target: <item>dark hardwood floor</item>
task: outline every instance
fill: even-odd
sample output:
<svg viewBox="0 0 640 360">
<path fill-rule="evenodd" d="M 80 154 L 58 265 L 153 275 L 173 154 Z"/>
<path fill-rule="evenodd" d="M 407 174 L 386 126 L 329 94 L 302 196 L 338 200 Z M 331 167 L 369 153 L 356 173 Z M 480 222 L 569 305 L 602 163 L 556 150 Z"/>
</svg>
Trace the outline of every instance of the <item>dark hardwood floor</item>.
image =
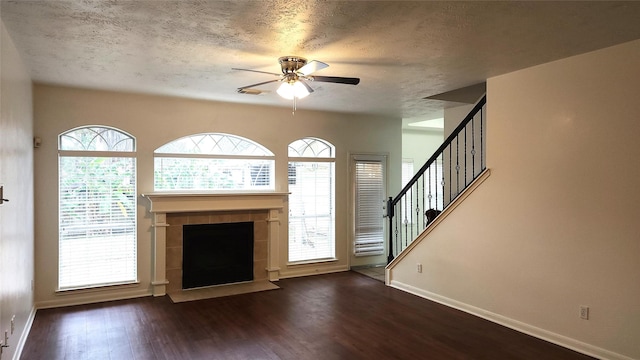
<svg viewBox="0 0 640 360">
<path fill-rule="evenodd" d="M 167 297 L 155 298 L 151 297 L 38 311 L 21 358 L 26 360 L 87 359 L 366 359 L 592 359 L 584 355 L 520 333 L 473 316 L 385 286 L 383 283 L 354 272 L 282 280 L 277 283 L 282 289 L 263 292 L 175 304 Z"/>
</svg>

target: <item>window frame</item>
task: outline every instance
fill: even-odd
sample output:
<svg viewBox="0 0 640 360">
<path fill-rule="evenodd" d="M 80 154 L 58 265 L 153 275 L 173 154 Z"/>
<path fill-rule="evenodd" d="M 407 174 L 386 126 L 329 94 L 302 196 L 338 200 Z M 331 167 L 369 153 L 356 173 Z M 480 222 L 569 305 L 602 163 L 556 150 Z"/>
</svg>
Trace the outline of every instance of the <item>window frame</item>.
<svg viewBox="0 0 640 360">
<path fill-rule="evenodd" d="M 303 264 L 323 262 L 336 260 L 335 207 L 335 185 L 336 181 L 335 168 L 335 146 L 329 142 L 323 139 L 312 137 L 305 137 L 291 142 L 288 146 L 288 176 L 287 176 L 290 195 L 288 205 L 289 206 L 287 250 L 287 264 L 291 265 L 296 264 Z M 298 183 L 297 168 L 293 171 L 296 175 L 295 181 L 292 180 L 292 165 L 299 164 L 309 164 L 313 167 L 316 164 L 321 164 L 325 163 L 330 163 L 329 175 L 330 182 L 329 187 L 329 206 L 327 213 L 312 218 L 316 219 L 329 216 L 329 224 L 327 236 L 329 251 L 323 256 L 301 258 L 300 256 L 292 257 L 292 243 L 296 240 L 292 237 L 292 233 L 302 231 L 307 228 L 304 226 L 300 229 L 295 229 L 291 227 L 296 223 L 293 219 L 302 219 L 305 215 L 293 217 L 292 212 L 293 204 L 298 202 L 297 192 L 290 189 Z M 297 148 L 292 147 L 292 145 L 303 145 L 304 142 L 304 146 Z M 324 149 L 318 149 L 315 145 L 322 145 Z"/>
<path fill-rule="evenodd" d="M 154 150 L 153 156 L 154 162 L 154 173 L 153 180 L 155 192 L 187 192 L 191 191 L 206 192 L 234 192 L 275 191 L 275 156 L 268 148 L 250 139 L 237 135 L 213 132 L 193 134 L 181 137 L 166 143 Z M 183 166 L 190 168 L 197 166 L 202 166 L 201 171 L 207 171 L 203 168 L 219 170 L 221 164 L 227 163 L 220 174 L 227 172 L 231 175 L 231 187 L 226 187 L 210 176 L 191 177 L 189 181 L 201 184 L 208 182 L 211 186 L 184 186 L 178 185 L 163 187 L 158 185 L 166 182 L 163 177 L 158 176 L 162 172 L 157 169 L 163 165 L 159 162 L 165 159 L 188 159 L 190 163 L 186 162 Z M 217 147 L 218 144 L 225 140 L 238 142 L 254 148 L 250 153 L 232 153 Z M 253 175 L 253 167 L 258 166 L 262 167 L 266 165 L 268 172 L 268 184 L 262 186 L 252 183 Z M 163 150 L 163 148 L 170 148 L 188 140 L 192 141 L 193 148 L 187 148 L 181 152 L 174 152 Z M 217 137 L 221 139 L 211 140 L 216 144 L 203 151 L 200 147 L 200 142 L 193 139 L 212 138 Z M 251 160 L 256 160 L 255 165 L 251 164 Z M 233 150 L 238 150 L 237 143 Z M 242 181 L 236 182 L 239 177 Z M 237 184 L 243 185 L 238 188 Z"/>
<path fill-rule="evenodd" d="M 68 130 L 58 135 L 58 274 L 56 288 L 56 292 L 138 283 L 137 201 L 137 165 L 136 140 L 134 136 L 122 130 L 113 127 L 98 125 L 87 125 Z M 63 161 L 69 160 L 73 161 L 77 163 L 71 166 L 83 165 L 81 159 L 93 159 L 100 164 L 92 170 L 104 170 L 111 171 L 115 169 L 101 166 L 104 161 L 131 159 L 127 169 L 129 173 L 117 190 L 88 192 L 84 190 L 85 199 L 78 198 L 82 190 L 76 191 L 72 188 L 67 188 L 62 185 L 70 180 L 83 185 L 94 176 L 89 175 L 77 178 L 63 178 Z M 70 255 L 81 247 L 85 249 L 84 258 L 89 257 L 84 266 L 72 268 L 71 273 L 86 274 L 100 268 L 95 265 L 106 259 L 105 252 L 94 255 L 87 249 L 102 247 L 110 252 L 117 250 L 118 246 L 114 246 L 114 241 L 119 241 L 121 249 L 115 253 L 123 267 L 111 272 L 107 269 L 114 263 L 103 264 L 102 274 L 110 274 L 111 280 L 106 276 L 99 281 L 88 280 L 94 276 L 77 276 L 63 275 L 73 258 L 65 258 L 65 254 Z M 84 203 L 85 207 L 80 207 L 80 221 L 63 221 L 63 217 L 70 215 L 73 219 L 75 210 L 68 211 L 69 202 L 63 199 L 67 195 L 75 198 L 77 202 Z M 93 220 L 100 223 L 90 224 L 86 206 L 91 201 L 101 200 L 105 200 L 93 216 Z M 72 134 L 77 133 L 75 139 L 85 136 L 84 130 L 94 131 L 94 136 L 84 146 L 81 139 L 74 146 Z M 114 144 L 108 144 L 104 134 L 110 132 L 118 133 L 123 138 Z M 76 231 L 76 235 L 71 235 L 69 228 L 79 227 L 77 222 L 81 223 L 84 230 Z M 102 232 L 109 235 L 88 235 L 98 225 Z M 129 149 L 121 147 L 123 141 L 130 141 Z M 105 213 L 109 222 L 100 222 L 98 214 L 104 219 Z M 104 239 L 100 244 L 87 239 Z M 124 223 L 114 221 L 122 218 L 127 219 Z M 120 200 L 114 203 L 114 195 Z M 108 205 L 112 210 L 104 212 Z M 112 178 L 119 181 L 118 175 Z M 115 170 L 124 170 L 121 166 Z M 121 272 L 125 276 L 116 276 Z M 115 184 L 109 183 L 109 188 Z"/>
</svg>

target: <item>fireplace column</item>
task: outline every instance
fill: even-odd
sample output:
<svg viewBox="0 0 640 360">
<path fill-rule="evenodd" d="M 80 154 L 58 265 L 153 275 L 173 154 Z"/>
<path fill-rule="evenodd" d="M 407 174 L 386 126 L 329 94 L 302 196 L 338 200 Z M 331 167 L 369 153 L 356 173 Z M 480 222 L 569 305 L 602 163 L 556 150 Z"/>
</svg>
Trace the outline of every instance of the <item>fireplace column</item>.
<svg viewBox="0 0 640 360">
<path fill-rule="evenodd" d="M 268 258 L 267 265 L 268 281 L 275 281 L 279 280 L 279 250 L 278 241 L 272 241 L 272 239 L 279 239 L 279 230 L 280 222 L 278 215 L 279 211 L 272 208 L 269 212 L 269 217 L 267 218 L 268 230 Z"/>
<path fill-rule="evenodd" d="M 166 293 L 166 286 L 169 282 L 166 278 L 166 228 L 170 225 L 166 223 L 166 213 L 153 213 L 153 222 L 152 263 L 152 277 L 151 282 L 153 292 L 153 296 L 164 296 Z"/>
</svg>

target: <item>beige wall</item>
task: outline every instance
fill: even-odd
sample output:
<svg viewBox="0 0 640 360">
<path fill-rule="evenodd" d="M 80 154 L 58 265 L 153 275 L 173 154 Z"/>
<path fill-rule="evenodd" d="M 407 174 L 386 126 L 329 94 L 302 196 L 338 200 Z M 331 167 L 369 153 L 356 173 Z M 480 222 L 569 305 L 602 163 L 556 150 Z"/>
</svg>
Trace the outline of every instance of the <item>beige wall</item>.
<svg viewBox="0 0 640 360">
<path fill-rule="evenodd" d="M 488 80 L 488 166 L 491 176 L 442 222 L 407 256 L 391 272 L 393 285 L 570 347 L 604 358 L 619 359 L 640 359 L 640 214 L 639 167 L 640 101 L 640 40 L 630 43 L 558 61 L 493 78 Z M 590 306 L 590 320 L 582 320 L 578 317 L 580 304 Z M 423 273 L 417 274 L 416 263 L 423 263 Z"/>
<path fill-rule="evenodd" d="M 287 147 L 290 142 L 303 137 L 319 137 L 336 145 L 336 215 L 337 261 L 318 264 L 290 266 L 286 263 L 286 231 L 281 232 L 281 277 L 300 276 L 348 269 L 351 245 L 348 162 L 350 153 L 386 153 L 390 155 L 389 166 L 397 169 L 390 172 L 390 189 L 399 189 L 401 152 L 401 119 L 378 118 L 370 116 L 306 111 L 302 101 L 293 117 L 290 108 L 262 107 L 154 96 L 87 90 L 35 84 L 34 96 L 35 106 L 35 134 L 42 138 L 42 147 L 35 152 L 36 180 L 36 197 L 39 205 L 36 209 L 36 301 L 38 306 L 54 306 L 149 294 L 151 235 L 151 221 L 146 209 L 147 201 L 139 197 L 138 217 L 139 269 L 139 286 L 56 295 L 57 269 L 57 135 L 69 129 L 88 124 L 113 126 L 131 134 L 137 138 L 138 194 L 153 192 L 153 150 L 176 138 L 201 132 L 219 132 L 239 135 L 255 141 L 269 148 L 276 155 L 276 191 L 287 191 Z M 287 211 L 281 215 L 286 220 Z"/>
<path fill-rule="evenodd" d="M 33 306 L 33 294 L 30 283 L 34 277 L 33 253 L 34 249 L 33 210 L 34 205 L 33 188 L 33 135 L 32 96 L 31 79 L 2 23 L 0 31 L 1 40 L 0 63 L 0 138 L 0 184 L 4 186 L 4 198 L 11 200 L 0 206 L 0 328 L 2 332 L 0 336 L 4 339 L 4 330 L 9 330 L 9 347 L 3 350 L 2 359 L 11 359 L 23 345 L 35 313 Z M 15 329 L 11 335 L 11 319 L 15 314 Z"/>
<path fill-rule="evenodd" d="M 473 104 L 467 104 L 445 109 L 444 112 L 444 138 L 447 138 L 457 127 L 471 111 L 475 105 Z"/>
<path fill-rule="evenodd" d="M 404 129 L 402 133 L 402 159 L 412 159 L 414 164 L 414 172 L 420 169 L 444 141 L 443 130 L 420 130 Z M 391 194 L 393 197 L 395 194 Z"/>
</svg>

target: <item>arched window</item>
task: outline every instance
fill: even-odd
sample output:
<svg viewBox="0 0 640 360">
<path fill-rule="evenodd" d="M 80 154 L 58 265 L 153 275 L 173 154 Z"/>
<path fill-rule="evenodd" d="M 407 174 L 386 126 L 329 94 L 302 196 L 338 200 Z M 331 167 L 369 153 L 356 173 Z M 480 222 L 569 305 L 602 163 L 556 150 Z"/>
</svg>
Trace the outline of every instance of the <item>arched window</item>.
<svg viewBox="0 0 640 360">
<path fill-rule="evenodd" d="M 288 179 L 290 195 L 289 200 L 289 232 L 288 261 L 293 262 L 314 261 L 335 258 L 335 149 L 333 145 L 323 140 L 315 138 L 303 138 L 293 142 L 288 146 L 289 164 L 289 174 Z"/>
<path fill-rule="evenodd" d="M 136 202 L 136 167 L 135 140 L 131 135 L 114 128 L 95 126 L 89 126 L 69 130 L 59 136 L 59 266 L 58 289 L 68 289 L 92 287 L 137 281 Z"/>
<path fill-rule="evenodd" d="M 187 190 L 275 190 L 274 171 L 275 158 L 272 152 L 261 145 L 250 140 L 237 136 L 218 133 L 206 133 L 184 137 L 166 144 L 155 150 L 154 171 L 154 190 L 159 191 Z"/>
</svg>

